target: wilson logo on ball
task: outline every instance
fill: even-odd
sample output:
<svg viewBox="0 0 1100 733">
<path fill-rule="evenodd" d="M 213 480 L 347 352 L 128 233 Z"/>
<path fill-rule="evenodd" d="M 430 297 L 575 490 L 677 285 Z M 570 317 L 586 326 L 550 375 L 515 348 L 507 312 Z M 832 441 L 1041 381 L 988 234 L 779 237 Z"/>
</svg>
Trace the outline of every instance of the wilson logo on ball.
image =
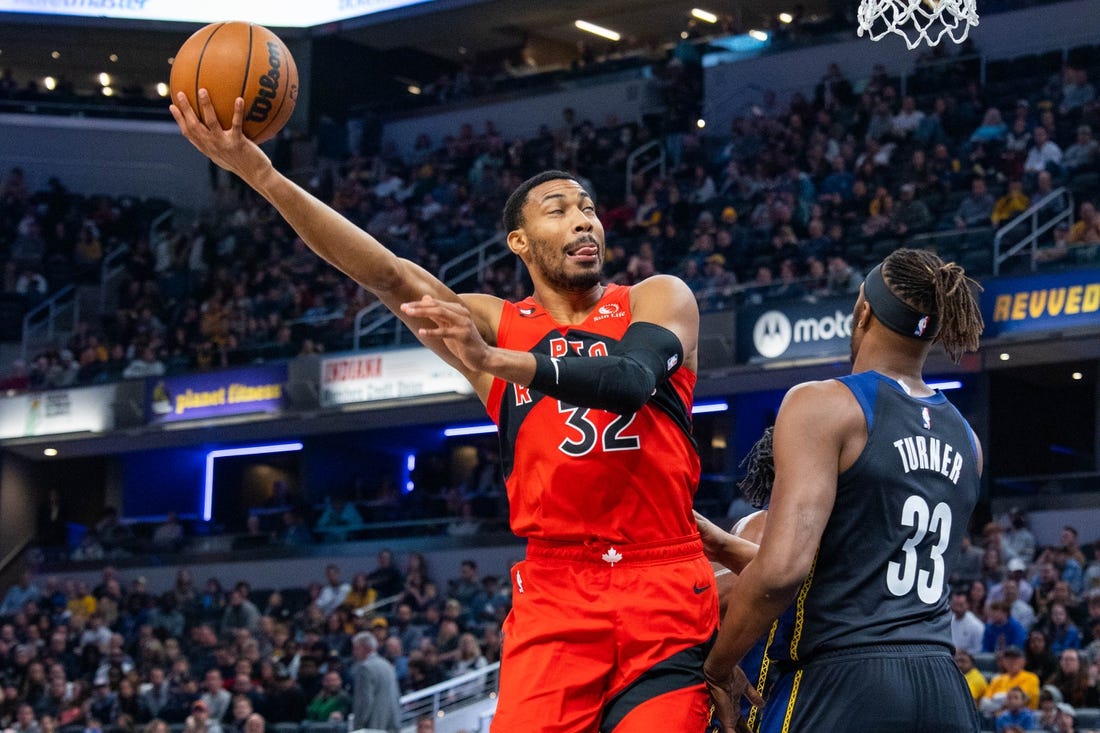
<svg viewBox="0 0 1100 733">
<path fill-rule="evenodd" d="M 253 99 L 246 120 L 254 122 L 265 122 L 273 106 L 273 100 L 277 99 L 281 75 L 282 59 L 280 45 L 276 42 L 270 40 L 267 44 L 268 52 L 268 62 L 269 68 L 257 81 L 259 88 L 256 95 Z"/>
</svg>

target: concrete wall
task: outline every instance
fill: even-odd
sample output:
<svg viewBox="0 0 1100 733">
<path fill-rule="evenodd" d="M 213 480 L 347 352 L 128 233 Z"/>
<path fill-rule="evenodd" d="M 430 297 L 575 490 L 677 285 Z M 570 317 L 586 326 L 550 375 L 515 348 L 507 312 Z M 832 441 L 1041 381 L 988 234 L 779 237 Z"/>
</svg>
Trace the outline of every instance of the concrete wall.
<svg viewBox="0 0 1100 733">
<path fill-rule="evenodd" d="M 33 464 L 29 461 L 9 453 L 5 453 L 0 464 L 0 560 L 5 559 L 9 553 L 33 536 L 35 532 L 37 494 L 35 490 L 36 482 L 33 477 Z M 17 563 L 8 569 L 0 568 L 0 587 L 6 588 L 8 584 L 15 581 L 22 570 L 22 563 Z"/>
<path fill-rule="evenodd" d="M 119 120 L 13 114 L 0 114 L 0 164 L 5 172 L 16 165 L 26 170 L 30 190 L 42 190 L 51 176 L 55 176 L 70 190 L 87 194 L 131 195 L 169 199 L 174 205 L 189 209 L 205 208 L 210 202 L 208 161 L 185 140 L 174 122 Z"/>
</svg>

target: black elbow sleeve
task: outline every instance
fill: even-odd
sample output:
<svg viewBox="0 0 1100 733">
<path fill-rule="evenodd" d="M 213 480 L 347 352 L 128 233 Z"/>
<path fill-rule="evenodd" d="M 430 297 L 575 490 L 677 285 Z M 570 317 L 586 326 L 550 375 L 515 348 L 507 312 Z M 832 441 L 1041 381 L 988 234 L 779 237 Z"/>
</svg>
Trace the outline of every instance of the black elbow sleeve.
<svg viewBox="0 0 1100 733">
<path fill-rule="evenodd" d="M 530 388 L 569 404 L 605 410 L 619 414 L 631 414 L 640 409 L 653 394 L 657 386 L 678 369 L 683 360 L 683 350 L 679 339 L 669 329 L 647 322 L 631 324 L 621 341 L 604 357 L 577 357 L 557 358 L 536 354 L 536 372 Z"/>
</svg>

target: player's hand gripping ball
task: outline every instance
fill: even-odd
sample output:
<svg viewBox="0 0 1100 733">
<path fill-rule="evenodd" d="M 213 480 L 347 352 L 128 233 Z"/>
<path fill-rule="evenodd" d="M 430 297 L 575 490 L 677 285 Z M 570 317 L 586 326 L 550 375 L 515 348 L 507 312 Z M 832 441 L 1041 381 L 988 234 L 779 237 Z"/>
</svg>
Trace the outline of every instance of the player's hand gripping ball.
<svg viewBox="0 0 1100 733">
<path fill-rule="evenodd" d="M 179 49 L 172 65 L 169 84 L 173 101 L 181 90 L 198 116 L 203 117 L 197 102 L 199 88 L 207 88 L 221 128 L 229 128 L 232 122 L 234 103 L 238 96 L 244 99 L 243 134 L 255 143 L 261 143 L 274 137 L 288 121 L 293 111 L 298 93 L 298 72 L 294 61 L 284 42 L 266 28 L 249 22 L 235 21 L 210 24 L 197 31 Z"/>
</svg>

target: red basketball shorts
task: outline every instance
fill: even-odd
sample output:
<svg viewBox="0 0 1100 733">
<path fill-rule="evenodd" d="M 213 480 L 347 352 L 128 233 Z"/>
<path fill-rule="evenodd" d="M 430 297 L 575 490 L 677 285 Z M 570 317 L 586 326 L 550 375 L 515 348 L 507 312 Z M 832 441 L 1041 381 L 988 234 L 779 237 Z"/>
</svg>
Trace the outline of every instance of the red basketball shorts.
<svg viewBox="0 0 1100 733">
<path fill-rule="evenodd" d="M 526 559 L 512 568 L 513 608 L 505 623 L 498 707 L 492 725 L 492 733 L 544 732 L 549 733 L 703 733 L 710 720 L 710 699 L 702 677 L 702 666 L 718 625 L 718 606 L 713 571 L 696 536 L 666 542 L 612 547 L 607 544 L 561 544 L 529 539 Z"/>
</svg>

